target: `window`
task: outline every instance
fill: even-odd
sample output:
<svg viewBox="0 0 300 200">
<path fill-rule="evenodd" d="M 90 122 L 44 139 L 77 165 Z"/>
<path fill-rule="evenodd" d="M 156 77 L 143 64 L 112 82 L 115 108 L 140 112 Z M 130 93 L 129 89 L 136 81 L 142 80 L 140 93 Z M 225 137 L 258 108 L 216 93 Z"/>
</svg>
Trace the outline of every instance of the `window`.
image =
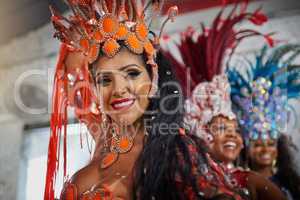
<svg viewBox="0 0 300 200">
<path fill-rule="evenodd" d="M 45 180 L 47 161 L 48 144 L 50 132 L 50 128 L 41 128 L 30 130 L 25 132 L 24 137 L 22 149 L 21 165 L 20 170 L 19 189 L 18 200 L 39 200 L 43 199 Z M 88 145 L 88 143 L 90 147 L 95 144 L 91 142 L 92 138 L 87 133 L 87 129 L 83 125 L 77 124 L 68 125 L 67 131 L 68 135 L 67 141 L 68 145 L 67 150 L 67 168 L 69 176 L 72 176 L 77 170 L 81 168 L 88 163 L 91 157 L 90 151 Z M 56 182 L 56 196 L 58 197 L 63 185 L 63 171 L 62 167 L 61 167 L 58 173 L 58 178 Z M 82 147 L 81 149 L 80 138 L 82 138 Z M 62 157 L 62 147 L 61 149 L 61 159 Z M 62 162 L 61 162 L 60 166 L 62 166 Z"/>
</svg>

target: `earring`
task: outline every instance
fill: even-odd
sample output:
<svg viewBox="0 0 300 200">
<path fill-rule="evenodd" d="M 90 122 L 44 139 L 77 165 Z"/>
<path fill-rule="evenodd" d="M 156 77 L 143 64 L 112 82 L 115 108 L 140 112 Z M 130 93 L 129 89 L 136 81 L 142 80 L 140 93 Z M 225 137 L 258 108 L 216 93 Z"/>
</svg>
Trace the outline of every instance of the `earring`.
<svg viewBox="0 0 300 200">
<path fill-rule="evenodd" d="M 153 64 L 152 69 L 153 74 L 151 88 L 149 92 L 149 98 L 153 98 L 155 95 L 158 89 L 157 86 L 158 88 L 158 66 L 156 65 L 154 66 Z"/>
<path fill-rule="evenodd" d="M 274 175 L 277 171 L 277 161 L 275 158 L 272 162 L 272 172 Z"/>
</svg>

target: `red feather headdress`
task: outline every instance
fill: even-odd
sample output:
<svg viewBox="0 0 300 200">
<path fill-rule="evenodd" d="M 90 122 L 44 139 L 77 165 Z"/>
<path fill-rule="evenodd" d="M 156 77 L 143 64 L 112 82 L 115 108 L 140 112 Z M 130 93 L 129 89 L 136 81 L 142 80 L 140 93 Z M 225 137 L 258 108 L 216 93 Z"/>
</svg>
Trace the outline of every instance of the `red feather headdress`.
<svg viewBox="0 0 300 200">
<path fill-rule="evenodd" d="M 235 26 L 241 22 L 248 21 L 256 25 L 262 25 L 267 21 L 267 17 L 261 12 L 261 7 L 252 13 L 247 11 L 248 1 L 246 1 L 240 5 L 236 3 L 230 13 L 224 17 L 224 12 L 226 5 L 222 7 L 221 11 L 217 15 L 210 28 L 206 28 L 202 22 L 201 25 L 202 33 L 198 34 L 192 27 L 189 27 L 186 32 L 182 33 L 180 44 L 177 45 L 183 61 L 183 63 L 178 61 L 169 51 L 165 51 L 165 55 L 170 59 L 178 76 L 177 76 L 183 87 L 185 94 L 188 96 L 198 83 L 205 81 L 211 81 L 215 75 L 218 75 L 224 72 L 223 63 L 228 50 L 231 50 L 230 57 L 240 42 L 246 38 L 257 36 L 263 36 L 272 47 L 274 42 L 270 36 L 271 34 L 265 35 L 257 31 L 250 29 L 235 29 Z M 190 84 L 190 88 L 187 88 L 187 84 Z"/>
</svg>

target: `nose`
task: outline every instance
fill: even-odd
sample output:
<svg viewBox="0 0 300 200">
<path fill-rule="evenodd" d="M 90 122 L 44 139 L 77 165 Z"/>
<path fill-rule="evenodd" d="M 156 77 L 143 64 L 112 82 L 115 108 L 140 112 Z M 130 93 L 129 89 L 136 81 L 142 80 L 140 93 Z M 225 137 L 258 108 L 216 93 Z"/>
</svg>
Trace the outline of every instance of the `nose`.
<svg viewBox="0 0 300 200">
<path fill-rule="evenodd" d="M 125 80 L 125 78 L 119 75 L 117 75 L 116 77 L 115 75 L 113 86 L 113 96 L 118 97 L 122 97 L 128 90 L 128 83 L 129 85 L 128 81 Z"/>
<path fill-rule="evenodd" d="M 261 147 L 262 151 L 265 152 L 269 150 L 269 148 L 266 142 L 263 142 L 262 146 Z"/>
<path fill-rule="evenodd" d="M 226 137 L 231 138 L 237 138 L 238 136 L 238 135 L 237 131 L 233 128 L 230 128 L 226 130 L 225 135 Z"/>
</svg>

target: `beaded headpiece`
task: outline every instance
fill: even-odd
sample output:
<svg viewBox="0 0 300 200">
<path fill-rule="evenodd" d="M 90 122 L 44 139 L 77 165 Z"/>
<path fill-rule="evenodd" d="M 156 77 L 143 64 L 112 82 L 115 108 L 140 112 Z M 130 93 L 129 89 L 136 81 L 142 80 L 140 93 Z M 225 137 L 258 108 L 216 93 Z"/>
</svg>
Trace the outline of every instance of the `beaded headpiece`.
<svg viewBox="0 0 300 200">
<path fill-rule="evenodd" d="M 272 51 L 272 53 L 268 55 L 267 47 L 264 47 L 256 58 L 256 62 L 252 63 L 248 62 L 250 66 L 243 71 L 232 68 L 228 70 L 228 76 L 231 86 L 231 97 L 233 104 L 234 111 L 235 111 L 242 129 L 243 136 L 247 145 L 251 139 L 252 140 L 262 139 L 264 140 L 270 138 L 276 140 L 286 127 L 289 117 L 289 113 L 294 113 L 292 108 L 288 103 L 289 99 L 300 97 L 300 85 L 299 81 L 300 75 L 300 65 L 294 63 L 295 58 L 299 55 L 300 49 L 300 45 L 287 44 L 279 47 Z"/>
<path fill-rule="evenodd" d="M 215 116 L 222 115 L 231 119 L 235 119 L 235 114 L 231 111 L 230 86 L 225 74 L 224 63 L 227 53 L 230 58 L 239 43 L 246 38 L 254 36 L 262 36 L 272 43 L 270 35 L 264 35 L 254 30 L 248 29 L 236 29 L 235 26 L 240 22 L 248 21 L 256 25 L 261 25 L 267 21 L 267 17 L 258 9 L 252 13 L 247 12 L 247 1 L 240 5 L 237 3 L 228 15 L 224 18 L 223 14 L 226 6 L 224 6 L 213 21 L 212 25 L 209 29 L 202 24 L 202 31 L 200 34 L 191 27 L 188 28 L 187 31 L 181 34 L 181 42 L 177 45 L 183 61 L 183 63 L 178 61 L 169 51 L 165 53 L 170 59 L 175 67 L 179 79 L 182 85 L 188 99 L 185 105 L 186 111 L 185 122 L 192 131 L 205 139 L 211 138 L 206 129 L 207 123 Z"/>
<path fill-rule="evenodd" d="M 152 65 L 152 84 L 155 86 L 158 80 L 158 70 L 155 61 L 156 53 L 159 47 L 159 41 L 163 28 L 168 20 L 173 20 L 178 11 L 177 6 L 171 7 L 168 11 L 167 19 L 163 22 L 159 35 L 150 30 L 151 21 L 160 13 L 164 1 L 158 0 L 141 1 L 133 0 L 66 0 L 72 12 L 72 16 L 66 17 L 62 16 L 52 7 L 50 7 L 52 15 L 51 20 L 56 30 L 54 37 L 58 38 L 62 43 L 55 74 L 52 100 L 51 127 L 51 132 L 48 150 L 48 161 L 45 192 L 45 200 L 54 200 L 54 191 L 55 179 L 59 164 L 59 151 L 61 140 L 63 137 L 64 175 L 66 178 L 66 158 L 68 111 L 69 106 L 75 108 L 75 113 L 80 122 L 85 123 L 92 130 L 94 124 L 99 124 L 101 121 L 101 113 L 92 87 L 90 87 L 93 82 L 88 66 L 92 63 L 96 61 L 99 56 L 113 57 L 118 53 L 122 45 L 126 46 L 130 51 L 136 54 L 143 54 L 147 56 L 147 64 Z M 66 67 L 66 60 L 69 56 L 79 59 L 80 66 L 73 69 Z M 157 87 L 152 87 L 149 95 L 155 94 Z"/>
<path fill-rule="evenodd" d="M 149 64 L 154 64 L 154 60 L 157 45 L 159 44 L 159 37 L 149 30 L 146 17 L 147 12 L 151 9 L 152 17 L 155 17 L 161 9 L 163 2 L 158 0 L 151 0 L 144 6 L 139 6 L 136 0 L 114 0 L 110 1 L 104 0 L 68 0 L 69 5 L 74 15 L 68 18 L 68 19 L 60 15 L 51 7 L 52 15 L 52 21 L 57 33 L 53 35 L 73 48 L 81 50 L 88 56 L 88 60 L 91 64 L 98 58 L 100 49 L 105 56 L 112 57 L 119 51 L 121 46 L 119 42 L 122 41 L 133 53 L 140 54 L 144 52 L 147 54 Z M 173 20 L 178 11 L 176 6 L 170 8 L 168 12 L 168 19 Z M 164 22 L 161 30 L 162 30 L 166 22 Z M 150 39 L 150 34 L 152 34 L 152 39 Z"/>
<path fill-rule="evenodd" d="M 222 115 L 232 120 L 236 118 L 235 114 L 231 111 L 230 91 L 230 87 L 227 78 L 225 74 L 215 76 L 211 82 L 203 82 L 195 87 L 190 98 L 186 100 L 185 104 L 185 108 L 186 114 L 184 120 L 189 127 L 193 133 L 201 137 L 207 141 L 211 139 L 211 137 L 207 132 L 206 128 L 208 123 L 216 116 Z"/>
</svg>

